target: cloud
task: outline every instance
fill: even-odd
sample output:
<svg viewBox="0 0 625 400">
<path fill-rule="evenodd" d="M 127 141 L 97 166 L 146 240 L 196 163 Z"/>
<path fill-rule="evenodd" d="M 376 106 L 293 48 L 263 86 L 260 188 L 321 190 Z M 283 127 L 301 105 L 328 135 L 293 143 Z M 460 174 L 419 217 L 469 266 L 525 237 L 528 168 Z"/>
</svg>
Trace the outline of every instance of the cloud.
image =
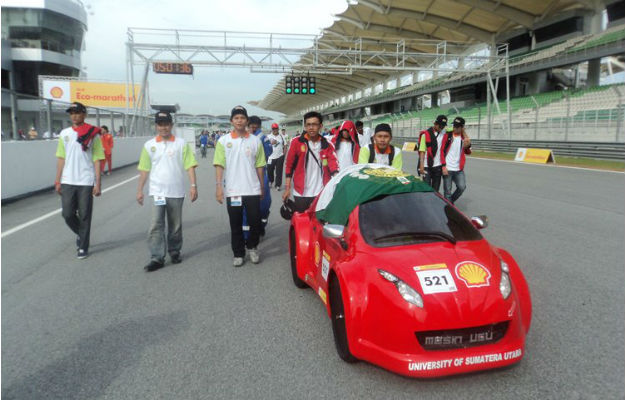
<svg viewBox="0 0 625 400">
<path fill-rule="evenodd" d="M 258 32 L 318 34 L 321 29 L 332 24 L 332 15 L 343 11 L 347 6 L 345 0 L 317 0 L 304 8 L 300 2 L 274 0 L 204 1 L 199 0 L 174 2 L 161 0 L 140 1 L 104 0 L 83 0 L 94 14 L 89 17 L 86 39 L 86 50 L 81 58 L 90 79 L 126 82 L 126 44 L 128 27 Z M 253 73 L 243 68 L 196 67 L 194 77 L 169 75 L 158 75 L 150 72 L 148 76 L 150 97 L 153 102 L 178 103 L 182 112 L 195 113 L 228 114 L 232 106 L 262 99 L 281 78 L 282 74 Z M 262 110 L 251 106 L 246 106 L 252 112 L 277 118 L 279 114 Z M 135 67 L 135 82 L 140 82 L 144 68 Z"/>
</svg>

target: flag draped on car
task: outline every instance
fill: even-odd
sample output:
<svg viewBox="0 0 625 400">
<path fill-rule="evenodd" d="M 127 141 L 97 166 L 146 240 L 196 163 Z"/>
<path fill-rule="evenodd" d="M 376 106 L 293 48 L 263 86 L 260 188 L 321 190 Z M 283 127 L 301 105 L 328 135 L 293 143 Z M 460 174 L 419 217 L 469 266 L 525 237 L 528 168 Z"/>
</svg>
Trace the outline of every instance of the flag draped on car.
<svg viewBox="0 0 625 400">
<path fill-rule="evenodd" d="M 385 165 L 375 164 L 357 164 L 346 168 L 330 180 L 320 195 L 315 209 L 317 219 L 333 224 L 345 225 L 351 212 L 358 205 L 382 195 L 416 192 L 425 192 L 434 191 L 431 187 L 416 177 L 394 168 Z"/>
</svg>

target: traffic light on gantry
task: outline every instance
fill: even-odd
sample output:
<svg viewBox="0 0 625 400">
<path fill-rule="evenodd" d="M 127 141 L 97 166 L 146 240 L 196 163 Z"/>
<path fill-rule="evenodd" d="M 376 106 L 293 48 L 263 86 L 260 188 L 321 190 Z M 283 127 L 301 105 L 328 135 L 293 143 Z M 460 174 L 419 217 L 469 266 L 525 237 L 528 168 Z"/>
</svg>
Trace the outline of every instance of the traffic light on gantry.
<svg viewBox="0 0 625 400">
<path fill-rule="evenodd" d="M 288 76 L 286 77 L 285 78 L 285 93 L 288 94 L 293 94 L 293 78 L 292 76 Z"/>
<path fill-rule="evenodd" d="M 299 77 L 293 77 L 293 82 L 294 86 L 293 93 L 296 94 L 300 94 L 301 92 L 301 78 Z"/>
<path fill-rule="evenodd" d="M 308 77 L 304 76 L 305 77 L 301 77 L 301 93 L 304 94 L 308 94 L 309 86 L 309 84 Z"/>
<path fill-rule="evenodd" d="M 314 77 L 309 77 L 308 80 L 308 88 L 309 94 L 316 94 L 316 78 Z"/>
</svg>

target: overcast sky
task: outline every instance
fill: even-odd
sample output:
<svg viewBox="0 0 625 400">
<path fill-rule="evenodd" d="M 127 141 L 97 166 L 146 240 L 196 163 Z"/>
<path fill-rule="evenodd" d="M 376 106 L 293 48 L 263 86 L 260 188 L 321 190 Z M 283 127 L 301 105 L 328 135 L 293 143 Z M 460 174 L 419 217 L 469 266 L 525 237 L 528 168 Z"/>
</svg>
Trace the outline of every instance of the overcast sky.
<svg viewBox="0 0 625 400">
<path fill-rule="evenodd" d="M 242 31 L 316 34 L 333 23 L 332 15 L 344 11 L 347 6 L 346 0 L 317 0 L 309 2 L 278 0 L 207 0 L 203 1 L 197 0 L 82 0 L 89 12 L 85 51 L 82 60 L 89 79 L 126 82 L 126 57 L 125 50 L 127 27 L 193 29 L 227 31 Z M 281 114 L 266 111 L 246 104 L 249 100 L 261 100 L 283 75 L 263 73 L 251 73 L 249 69 L 235 68 L 195 67 L 194 77 L 186 76 L 149 74 L 149 84 L 152 103 L 179 103 L 182 112 L 195 114 L 206 113 L 215 115 L 228 114 L 233 106 L 241 104 L 247 107 L 249 112 L 276 118 Z M 135 79 L 139 82 L 142 68 L 135 67 Z"/>
</svg>

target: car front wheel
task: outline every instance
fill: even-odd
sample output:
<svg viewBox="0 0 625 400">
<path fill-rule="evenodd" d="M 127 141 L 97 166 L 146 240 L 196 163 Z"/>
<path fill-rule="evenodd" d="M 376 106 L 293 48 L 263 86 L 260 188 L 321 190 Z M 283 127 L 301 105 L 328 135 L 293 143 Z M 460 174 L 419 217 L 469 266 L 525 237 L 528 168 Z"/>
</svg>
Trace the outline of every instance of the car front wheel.
<svg viewBox="0 0 625 400">
<path fill-rule="evenodd" d="M 331 277 L 329 284 L 332 326 L 337 352 L 340 358 L 347 363 L 354 363 L 358 361 L 350 352 L 347 336 L 344 306 L 339 282 L 337 276 L 333 274 Z"/>
<path fill-rule="evenodd" d="M 289 235 L 289 243 L 290 257 L 292 277 L 294 283 L 296 287 L 301 288 L 307 288 L 308 286 L 305 282 L 298 277 L 297 272 L 297 261 L 296 240 L 295 232 L 292 228 Z"/>
</svg>

